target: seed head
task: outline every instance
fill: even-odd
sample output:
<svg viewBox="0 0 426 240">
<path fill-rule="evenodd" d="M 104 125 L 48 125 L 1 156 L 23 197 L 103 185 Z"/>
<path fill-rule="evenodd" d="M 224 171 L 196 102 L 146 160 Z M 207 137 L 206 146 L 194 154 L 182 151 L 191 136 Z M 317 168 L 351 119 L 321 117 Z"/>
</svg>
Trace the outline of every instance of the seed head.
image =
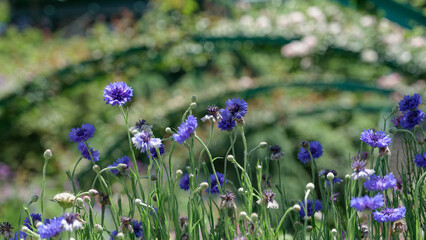
<svg viewBox="0 0 426 240">
<path fill-rule="evenodd" d="M 63 192 L 63 193 L 56 194 L 52 199 L 52 201 L 56 202 L 64 209 L 71 208 L 74 204 L 74 202 L 76 198 L 73 194 L 67 192 Z"/>
</svg>

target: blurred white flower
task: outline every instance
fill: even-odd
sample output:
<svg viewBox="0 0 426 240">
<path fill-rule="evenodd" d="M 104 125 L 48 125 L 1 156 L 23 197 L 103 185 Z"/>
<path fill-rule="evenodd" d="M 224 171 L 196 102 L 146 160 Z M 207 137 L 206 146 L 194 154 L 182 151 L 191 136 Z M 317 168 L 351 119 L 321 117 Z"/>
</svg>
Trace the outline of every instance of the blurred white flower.
<svg viewBox="0 0 426 240">
<path fill-rule="evenodd" d="M 375 23 L 376 25 L 376 19 L 374 17 L 370 16 L 362 16 L 360 20 L 360 24 L 364 27 L 372 27 Z"/>
<path fill-rule="evenodd" d="M 377 52 L 371 49 L 364 49 L 361 53 L 361 57 L 362 61 L 370 63 L 376 62 L 378 60 L 378 56 Z"/>
<path fill-rule="evenodd" d="M 380 77 L 377 82 L 377 83 L 379 87 L 387 89 L 392 88 L 399 84 L 401 82 L 402 78 L 400 74 L 396 73 L 392 73 L 392 74 L 385 76 Z"/>
<path fill-rule="evenodd" d="M 312 6 L 307 9 L 307 15 L 319 22 L 324 22 L 326 20 L 325 16 L 320 8 L 319 8 L 315 6 Z"/>
</svg>

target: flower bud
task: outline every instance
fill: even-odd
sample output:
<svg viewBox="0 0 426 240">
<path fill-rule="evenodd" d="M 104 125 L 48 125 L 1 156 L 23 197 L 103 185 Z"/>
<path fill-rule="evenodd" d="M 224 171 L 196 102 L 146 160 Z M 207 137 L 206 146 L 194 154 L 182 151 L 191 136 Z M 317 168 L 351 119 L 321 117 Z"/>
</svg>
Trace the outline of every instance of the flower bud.
<svg viewBox="0 0 426 240">
<path fill-rule="evenodd" d="M 76 202 L 79 207 L 83 207 L 84 206 L 84 202 L 82 198 L 78 197 L 76 200 Z"/>
<path fill-rule="evenodd" d="M 327 179 L 331 181 L 332 180 L 335 178 L 334 174 L 331 172 L 330 171 L 327 175 Z"/>
<path fill-rule="evenodd" d="M 418 124 L 414 127 L 414 129 L 413 130 L 415 134 L 421 132 L 422 132 L 422 125 Z"/>
<path fill-rule="evenodd" d="M 71 237 L 69 240 L 75 240 L 75 239 Z"/>
<path fill-rule="evenodd" d="M 124 239 L 124 234 L 121 232 L 120 231 L 117 235 L 117 239 Z"/>
<path fill-rule="evenodd" d="M 334 227 L 331 231 L 332 235 L 336 237 L 338 233 L 336 229 Z"/>
<path fill-rule="evenodd" d="M 298 211 L 296 212 L 300 211 L 301 208 L 300 205 L 296 204 L 293 206 L 293 210 Z"/>
<path fill-rule="evenodd" d="M 47 160 L 51 159 L 53 155 L 51 150 L 49 149 L 48 149 L 44 152 L 43 156 L 45 160 Z"/>
<path fill-rule="evenodd" d="M 392 134 L 396 134 L 397 132 L 397 128 L 393 127 L 392 126 L 389 130 L 389 133 Z"/>
<path fill-rule="evenodd" d="M 88 196 L 84 196 L 83 199 L 84 202 L 89 203 L 91 202 L 91 198 Z"/>
<path fill-rule="evenodd" d="M 313 227 L 309 225 L 309 226 L 306 227 L 306 232 L 311 232 L 313 229 Z"/>
<path fill-rule="evenodd" d="M 117 169 L 119 172 L 123 172 L 129 167 L 125 164 L 121 163 L 117 165 Z"/>
<path fill-rule="evenodd" d="M 202 190 L 206 190 L 208 187 L 208 183 L 207 182 L 203 182 L 199 184 L 201 185 L 199 186 Z"/>
<path fill-rule="evenodd" d="M 29 233 L 30 231 L 30 229 L 28 227 L 24 226 L 21 228 L 21 231 L 25 233 Z"/>
<path fill-rule="evenodd" d="M 103 227 L 101 225 L 97 224 L 94 225 L 95 231 L 102 232 L 103 231 Z"/>
<path fill-rule="evenodd" d="M 396 106 L 392 108 L 392 112 L 390 113 L 394 114 L 398 113 L 399 109 L 399 107 L 397 104 Z"/>
<path fill-rule="evenodd" d="M 171 128 L 169 127 L 168 126 L 165 130 L 166 133 L 170 134 L 174 134 Z"/>
<path fill-rule="evenodd" d="M 191 110 L 192 109 L 196 109 L 197 105 L 195 102 L 192 102 L 190 105 Z"/>
<path fill-rule="evenodd" d="M 38 221 L 36 224 L 36 228 L 39 228 L 44 224 L 40 221 Z"/>
<path fill-rule="evenodd" d="M 183 173 L 182 170 L 181 171 L 180 169 L 176 171 L 176 177 L 177 179 L 181 177 L 179 176 L 182 176 Z"/>
<path fill-rule="evenodd" d="M 345 179 L 350 179 L 351 177 L 348 173 L 346 176 L 345 174 Z"/>
<path fill-rule="evenodd" d="M 93 189 L 91 189 L 88 191 L 89 195 L 89 196 L 93 197 L 98 195 L 99 194 L 97 190 Z"/>
<path fill-rule="evenodd" d="M 156 175 L 154 174 L 151 175 L 151 180 L 154 181 L 156 181 L 158 179 Z"/>
<path fill-rule="evenodd" d="M 142 203 L 141 199 L 135 199 L 134 201 L 137 206 L 140 206 Z"/>
<path fill-rule="evenodd" d="M 197 101 L 197 97 L 196 96 L 192 96 L 191 98 L 191 102 L 195 103 Z"/>
<path fill-rule="evenodd" d="M 239 217 L 242 218 L 247 218 L 247 213 L 245 211 L 241 211 L 243 212 L 240 212 Z"/>
<path fill-rule="evenodd" d="M 315 189 L 315 187 L 313 183 L 309 183 L 306 185 L 306 189 L 311 190 L 311 191 Z"/>
<path fill-rule="evenodd" d="M 262 148 L 266 148 L 268 146 L 267 142 L 260 142 L 259 147 Z"/>
<path fill-rule="evenodd" d="M 239 188 L 238 191 L 238 193 L 242 194 L 244 191 L 244 189 L 243 188 Z"/>
<path fill-rule="evenodd" d="M 31 202 L 35 203 L 36 202 L 37 202 L 39 197 L 37 196 L 39 195 L 33 195 L 31 198 Z"/>
<path fill-rule="evenodd" d="M 262 166 L 261 165 L 257 165 L 257 169 L 260 170 L 262 169 Z"/>
<path fill-rule="evenodd" d="M 93 168 L 92 168 L 94 172 L 99 173 L 100 171 L 100 167 L 98 165 L 94 165 Z"/>
<path fill-rule="evenodd" d="M 189 174 L 189 179 L 193 179 L 194 177 L 194 175 L 193 174 Z"/>
<path fill-rule="evenodd" d="M 188 173 L 191 172 L 191 167 L 189 166 L 187 166 L 186 169 Z"/>
<path fill-rule="evenodd" d="M 157 195 L 153 195 L 152 198 L 153 201 L 156 202 L 157 202 Z"/>
<path fill-rule="evenodd" d="M 304 140 L 301 144 L 301 146 L 305 149 L 309 149 L 309 142 L 305 141 Z"/>
<path fill-rule="evenodd" d="M 233 155 L 228 155 L 227 158 L 228 161 L 233 162 L 235 159 Z"/>
<path fill-rule="evenodd" d="M 251 216 L 252 220 L 255 221 L 258 219 L 258 214 L 256 213 L 252 213 Z"/>
</svg>

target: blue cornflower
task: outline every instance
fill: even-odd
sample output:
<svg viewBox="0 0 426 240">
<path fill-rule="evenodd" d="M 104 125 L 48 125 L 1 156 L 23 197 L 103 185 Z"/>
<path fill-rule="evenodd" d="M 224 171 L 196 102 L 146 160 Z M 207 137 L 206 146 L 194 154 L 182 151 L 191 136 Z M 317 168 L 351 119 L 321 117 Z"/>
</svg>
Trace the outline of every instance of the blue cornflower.
<svg viewBox="0 0 426 240">
<path fill-rule="evenodd" d="M 178 129 L 177 134 L 173 134 L 173 138 L 178 142 L 181 144 L 182 144 L 194 133 L 195 129 L 197 126 L 197 119 L 193 115 L 189 115 L 187 118 L 181 125 Z"/>
<path fill-rule="evenodd" d="M 232 118 L 231 114 L 225 109 L 220 109 L 220 114 L 222 117 L 222 118 L 218 123 L 218 127 L 223 131 L 229 131 L 233 129 L 236 125 L 236 121 Z"/>
<path fill-rule="evenodd" d="M 189 176 L 190 175 L 186 174 L 181 178 L 180 183 L 180 188 L 186 191 L 189 190 L 190 186 L 190 183 Z"/>
<path fill-rule="evenodd" d="M 69 140 L 72 142 L 84 142 L 91 138 L 94 134 L 95 132 L 95 128 L 93 125 L 89 124 L 82 124 L 81 128 L 72 128 L 71 132 L 69 134 Z"/>
<path fill-rule="evenodd" d="M 422 153 L 417 153 L 419 154 L 415 155 L 414 159 L 414 163 L 419 167 L 426 168 L 426 153 L 420 154 Z"/>
<path fill-rule="evenodd" d="M 412 111 L 407 111 L 407 112 L 403 114 L 402 118 L 400 121 L 400 126 L 405 129 L 410 130 L 414 128 L 414 127 L 422 122 L 425 116 L 425 113 L 421 110 L 414 110 Z"/>
<path fill-rule="evenodd" d="M 126 156 L 122 157 L 124 158 L 120 158 L 116 161 L 112 163 L 114 164 L 107 166 L 110 167 L 114 167 L 118 165 L 119 164 L 123 164 L 127 165 L 127 169 L 128 168 L 130 163 L 130 159 Z M 115 175 L 117 175 L 119 172 L 119 170 L 115 169 L 111 169 L 110 171 Z"/>
<path fill-rule="evenodd" d="M 413 96 L 405 95 L 403 99 L 399 102 L 399 108 L 401 112 L 404 112 L 410 110 L 415 110 L 422 102 L 421 96 L 418 94 L 414 94 Z"/>
<path fill-rule="evenodd" d="M 133 220 L 133 230 L 136 237 L 139 238 L 143 237 L 143 234 L 142 221 Z"/>
<path fill-rule="evenodd" d="M 36 227 L 38 221 L 41 222 L 42 222 L 42 219 L 40 214 L 36 214 L 32 213 L 31 215 L 30 213 L 31 221 L 27 216 L 26 219 L 24 221 L 24 227 L 25 225 L 28 229 L 33 230 L 33 227 Z"/>
<path fill-rule="evenodd" d="M 158 157 L 157 153 L 156 148 L 150 148 L 151 158 L 153 159 L 157 159 Z M 159 148 L 158 147 L 161 156 L 163 156 L 163 155 L 165 152 L 164 146 L 162 143 Z M 146 151 L 147 156 L 149 159 L 148 151 Z"/>
<path fill-rule="evenodd" d="M 371 198 L 367 195 L 366 195 L 363 197 L 353 198 L 352 197 L 350 206 L 355 209 L 361 212 L 365 210 L 374 210 L 379 208 L 383 206 L 384 205 L 384 201 L 383 196 L 384 195 L 378 194 L 377 195 Z"/>
<path fill-rule="evenodd" d="M 210 193 L 219 193 L 219 189 L 215 174 L 211 174 L 210 177 L 210 184 L 211 186 Z M 224 182 L 226 182 L 226 180 L 224 174 L 217 172 L 216 173 L 217 177 L 219 181 L 221 189 L 223 186 Z M 208 192 L 209 190 L 210 189 L 205 190 Z"/>
<path fill-rule="evenodd" d="M 373 212 L 373 217 L 376 221 L 381 223 L 384 222 L 394 222 L 401 219 L 405 217 L 406 209 L 405 207 L 400 207 L 402 208 L 386 208 L 379 212 L 380 211 Z"/>
<path fill-rule="evenodd" d="M 151 149 L 152 148 L 159 148 L 161 145 L 161 139 L 159 138 L 154 138 L 152 132 L 148 131 L 143 131 L 134 135 L 134 136 L 132 139 L 132 141 L 136 148 L 141 150 L 141 152 L 144 152 Z"/>
<path fill-rule="evenodd" d="M 39 234 L 42 239 L 46 239 L 54 237 L 60 235 L 62 232 L 62 228 L 61 223 L 63 219 L 62 217 L 57 217 L 59 218 L 47 219 L 45 223 L 40 226 L 39 225 L 38 232 Z"/>
<path fill-rule="evenodd" d="M 85 144 L 86 143 L 79 143 L 78 145 L 78 149 L 81 153 L 82 156 L 86 159 L 90 161 L 92 161 L 92 160 Z M 92 149 L 94 148 L 89 147 L 90 149 L 91 154 L 93 158 L 94 163 L 95 162 L 99 161 L 99 155 L 100 155 L 98 151 L 94 150 Z"/>
<path fill-rule="evenodd" d="M 321 157 L 323 153 L 323 147 L 320 142 L 316 141 L 312 141 L 310 142 L 309 143 L 309 149 L 312 155 L 313 160 L 314 160 Z M 308 151 L 302 146 L 301 146 L 298 154 L 298 158 L 302 163 L 306 163 L 312 160 Z"/>
<path fill-rule="evenodd" d="M 117 230 L 115 230 L 111 232 L 110 240 L 115 240 L 116 237 L 118 233 Z"/>
<path fill-rule="evenodd" d="M 113 106 L 117 104 L 120 106 L 124 104 L 129 101 L 133 95 L 133 91 L 131 87 L 129 87 L 126 83 L 120 82 L 114 82 L 109 85 L 105 87 L 103 96 L 104 96 L 104 101 L 106 101 L 106 104 L 110 104 Z"/>
<path fill-rule="evenodd" d="M 307 200 L 307 216 L 310 217 L 313 215 L 313 201 L 309 200 Z M 305 212 L 304 208 L 305 206 L 305 202 L 304 200 L 300 202 L 299 205 L 301 207 L 299 211 L 299 216 L 303 219 L 305 216 Z M 320 200 L 315 200 L 315 212 L 320 212 L 318 211 L 322 210 L 323 206 Z"/>
<path fill-rule="evenodd" d="M 236 119 L 240 119 L 246 115 L 247 111 L 248 105 L 243 99 L 238 98 L 234 99 L 236 98 L 232 99 L 228 99 L 227 103 L 226 101 L 227 110 L 230 114 L 232 118 Z"/>
<path fill-rule="evenodd" d="M 374 174 L 371 176 L 369 180 L 368 180 L 364 183 L 364 187 L 369 191 L 383 191 L 387 189 L 395 187 L 397 181 L 393 174 L 394 173 L 389 173 L 389 174 L 382 177 L 381 176 L 377 176 Z"/>
<path fill-rule="evenodd" d="M 368 144 L 372 147 L 375 148 L 375 147 L 380 148 L 386 148 L 391 142 L 391 138 L 387 135 L 386 135 L 384 131 L 375 131 L 371 129 L 367 129 L 369 130 L 364 130 L 361 134 L 360 140 Z"/>
</svg>

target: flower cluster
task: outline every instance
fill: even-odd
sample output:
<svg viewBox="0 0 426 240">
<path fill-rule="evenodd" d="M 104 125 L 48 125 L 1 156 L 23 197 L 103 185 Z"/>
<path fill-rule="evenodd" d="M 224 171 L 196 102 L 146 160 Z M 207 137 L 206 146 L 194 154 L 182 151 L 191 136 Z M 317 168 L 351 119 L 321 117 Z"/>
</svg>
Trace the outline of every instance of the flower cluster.
<svg viewBox="0 0 426 240">
<path fill-rule="evenodd" d="M 352 198 L 350 202 L 350 206 L 361 212 L 365 210 L 374 210 L 379 208 L 383 206 L 384 205 L 384 201 L 383 196 L 384 195 L 378 194 L 375 196 L 370 198 L 368 195 L 364 196 L 365 197 Z"/>
<path fill-rule="evenodd" d="M 297 155 L 298 159 L 304 164 L 312 160 L 314 160 L 320 158 L 323 154 L 323 147 L 320 142 L 316 141 L 312 141 L 308 143 L 306 142 L 302 143 L 302 146 L 301 146 L 298 154 Z M 303 146 L 305 145 L 310 145 L 307 147 Z M 309 148 L 309 151 L 306 149 Z M 311 157 L 312 154 L 312 159 Z"/>
<path fill-rule="evenodd" d="M 402 115 L 396 116 L 398 117 L 393 120 L 395 126 L 397 127 L 399 126 L 405 129 L 410 130 L 414 128 L 414 127 L 422 122 L 425 116 L 425 114 L 422 110 L 418 109 L 419 105 L 423 102 L 419 94 L 415 94 L 412 96 L 406 95 L 399 103 L 399 109 Z"/>
<path fill-rule="evenodd" d="M 174 140 L 181 144 L 182 144 L 189 138 L 193 135 L 197 126 L 197 119 L 193 115 L 189 115 L 187 118 L 181 125 L 178 129 L 177 134 L 174 134 L 173 136 Z"/>
<path fill-rule="evenodd" d="M 368 180 L 364 183 L 364 187 L 369 191 L 383 191 L 387 189 L 395 187 L 397 181 L 393 174 L 391 173 L 388 174 L 388 175 L 381 177 L 382 176 L 377 176 L 374 174 L 371 176 L 369 180 Z"/>
<path fill-rule="evenodd" d="M 391 142 L 391 138 L 387 135 L 386 135 L 384 131 L 375 131 L 372 129 L 368 129 L 361 133 L 361 135 L 360 139 L 364 142 L 371 146 L 373 148 L 386 148 Z"/>
</svg>

